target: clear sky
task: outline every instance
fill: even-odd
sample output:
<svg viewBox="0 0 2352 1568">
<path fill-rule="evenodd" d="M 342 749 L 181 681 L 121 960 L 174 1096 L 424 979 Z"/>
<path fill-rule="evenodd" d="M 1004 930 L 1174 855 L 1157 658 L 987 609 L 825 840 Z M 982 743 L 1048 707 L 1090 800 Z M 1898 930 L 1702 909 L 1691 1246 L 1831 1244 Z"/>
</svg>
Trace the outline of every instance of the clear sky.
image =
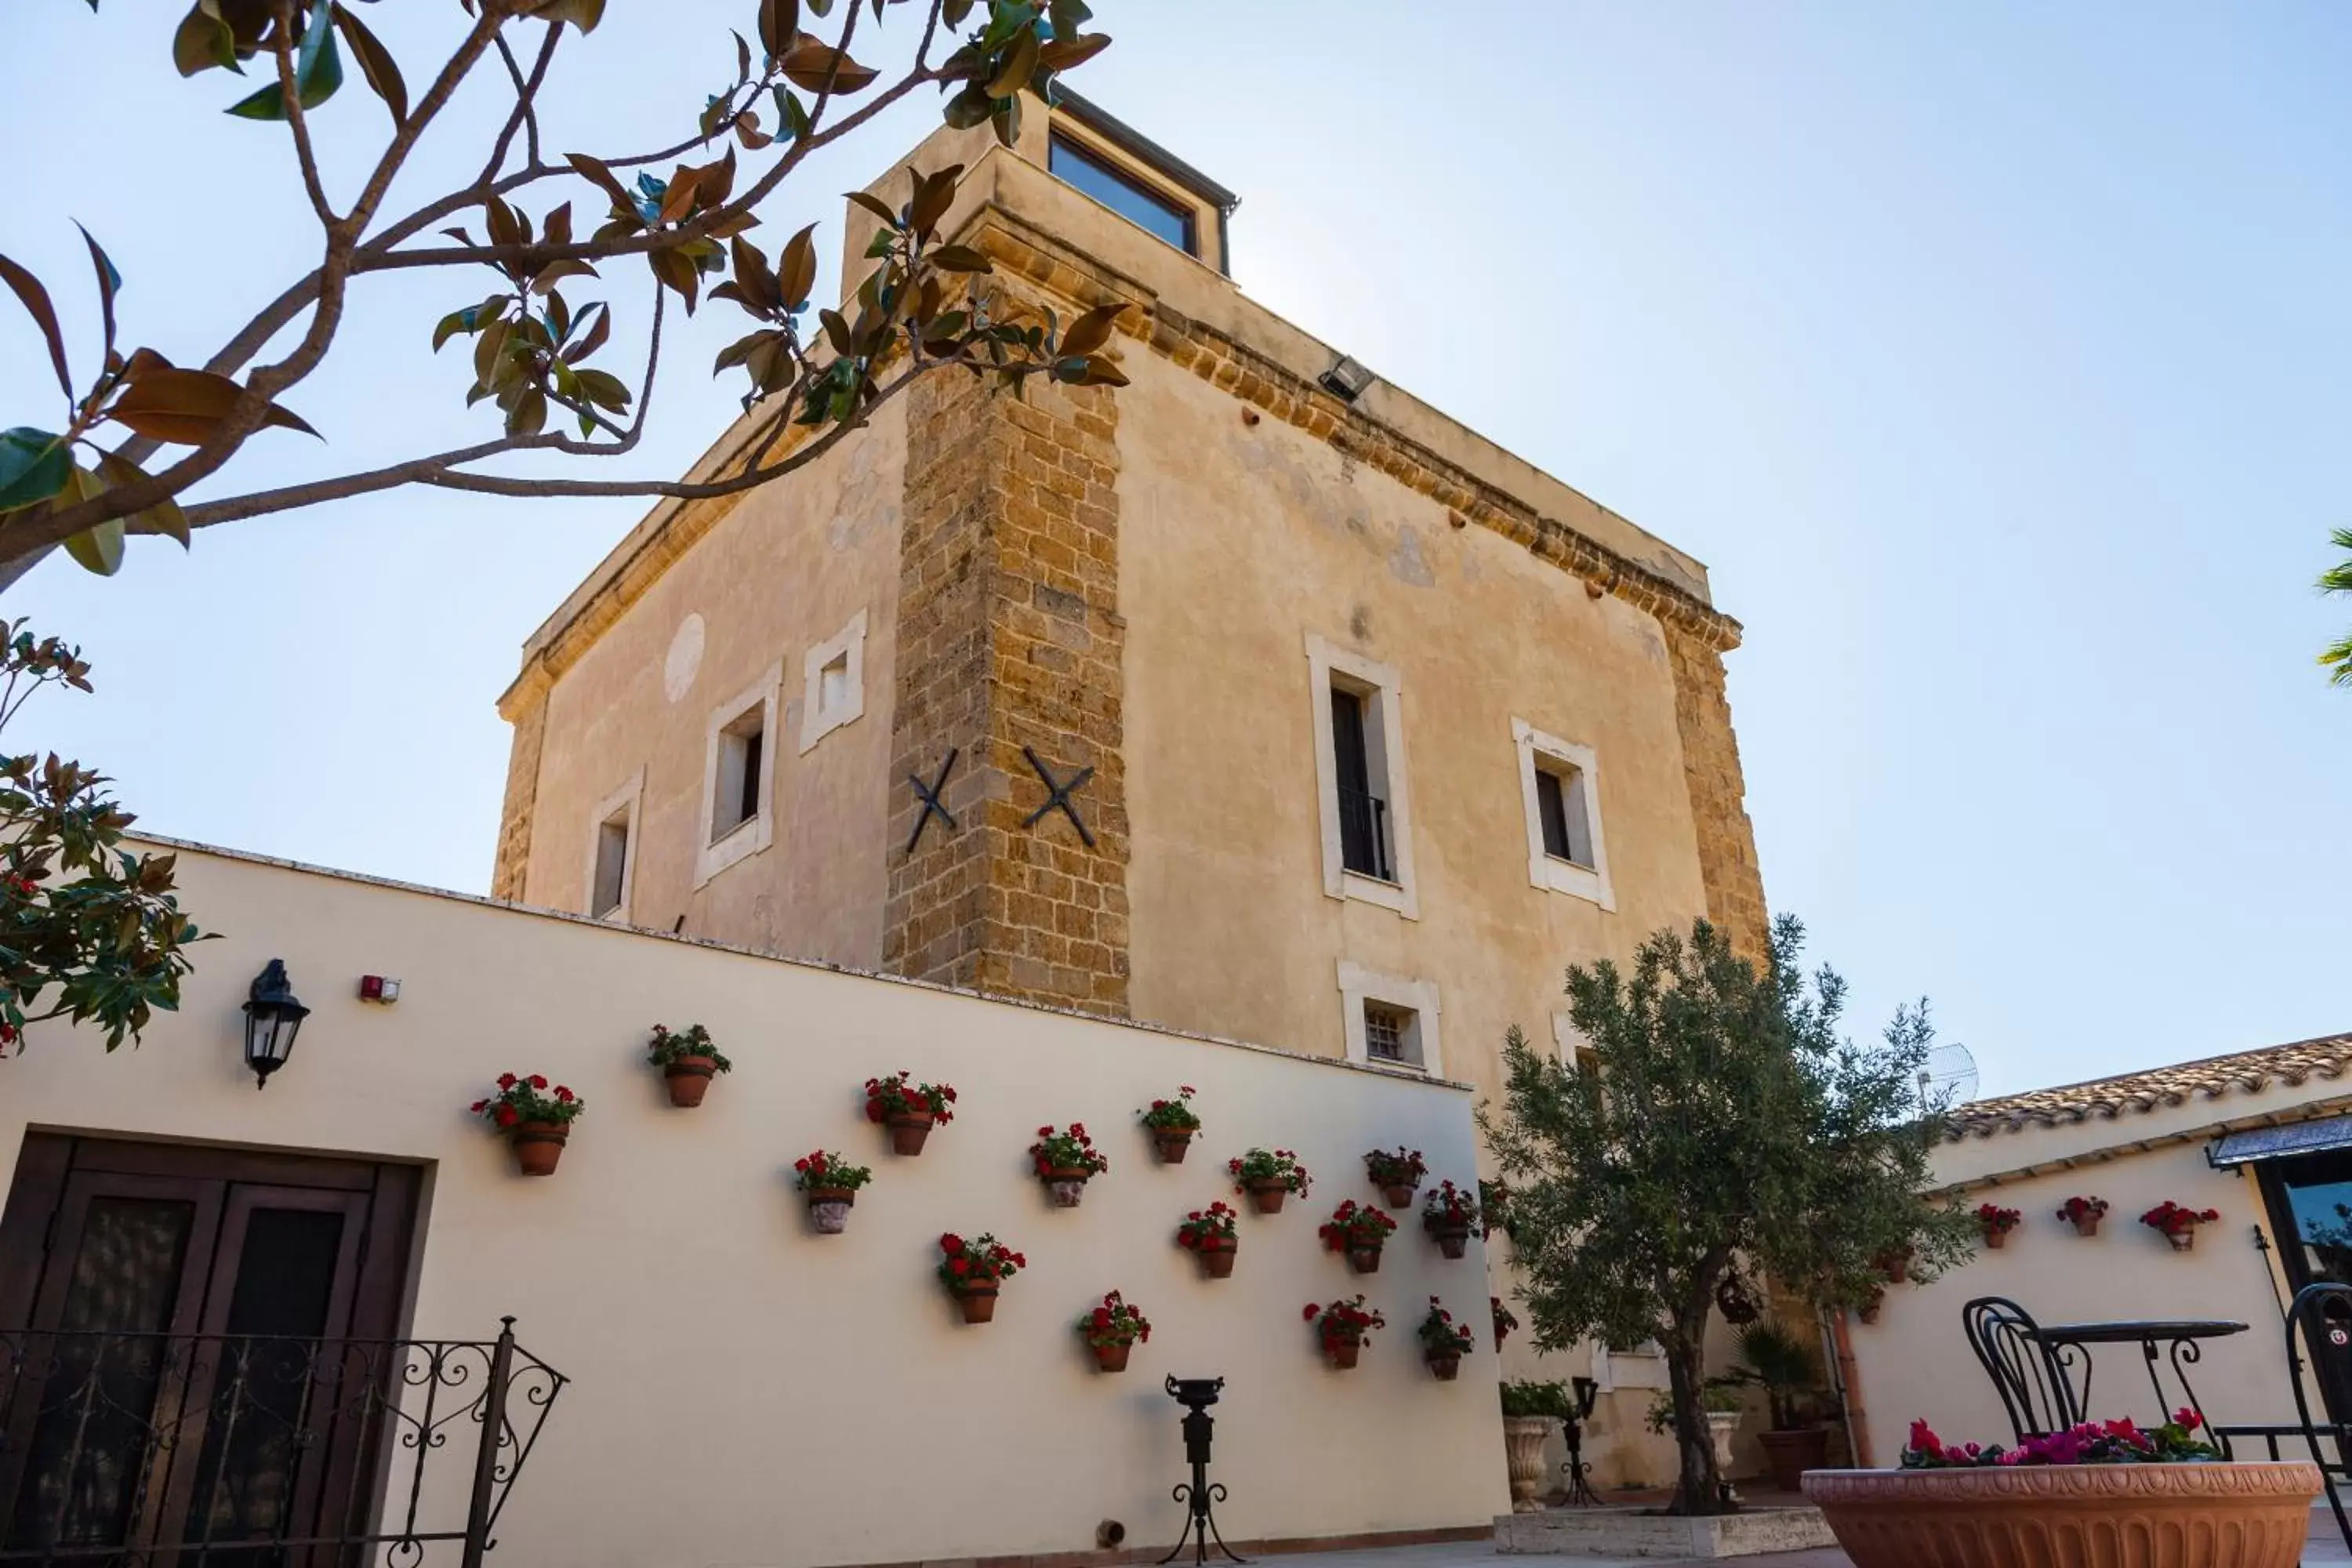
<svg viewBox="0 0 2352 1568">
<path fill-rule="evenodd" d="M 2336 4 L 2043 3 L 1485 4 L 1094 0 L 1118 46 L 1073 79 L 1089 95 L 1245 196 L 1234 226 L 1236 278 L 1265 304 L 1710 564 L 1717 602 L 1748 627 L 1730 679 L 1768 894 L 1854 983 L 1858 1027 L 1922 993 L 2000 1091 L 2352 1028 L 2351 693 L 2328 689 L 2312 658 L 2352 614 L 2315 595 L 2352 457 L 2352 8 Z M 100 693 L 35 707 L 8 738 L 101 763 L 155 830 L 467 890 L 487 887 L 508 742 L 492 706 L 526 635 L 638 515 L 633 503 L 509 501 L 417 490 L 210 531 L 190 554 L 150 540 L 106 583 L 55 557 L 0 600 L 87 645 Z M 84 365 L 95 311 L 74 217 L 104 239 L 126 275 L 125 338 L 195 363 L 316 255 L 280 132 L 221 116 L 235 84 L 174 77 L 166 47 L 176 5 L 16 0 L 0 50 L 0 146 L 13 150 L 0 247 L 51 280 Z M 462 410 L 466 369 L 426 350 L 434 317 L 488 290 L 443 273 L 367 284 L 330 368 L 289 398 L 330 440 L 268 433 L 232 471 L 243 489 L 479 438 L 490 416 Z M 726 26 L 751 28 L 751 3 L 614 1 L 607 24 L 567 58 L 548 119 L 551 147 L 618 154 L 672 140 L 733 68 Z M 638 468 L 672 474 L 724 426 L 736 392 L 700 373 L 734 322 L 720 310 L 682 335 Z M 807 170 L 765 234 L 821 216 L 934 121 L 912 104 Z M 56 393 L 30 327 L 0 307 L 0 425 L 54 421 Z M 448 0 L 397 0 L 365 13 L 420 80 L 459 16 Z M 355 85 L 321 113 L 341 188 L 386 132 L 383 110 Z M 405 192 L 420 200 L 465 179 L 489 95 L 468 99 Z"/>
</svg>

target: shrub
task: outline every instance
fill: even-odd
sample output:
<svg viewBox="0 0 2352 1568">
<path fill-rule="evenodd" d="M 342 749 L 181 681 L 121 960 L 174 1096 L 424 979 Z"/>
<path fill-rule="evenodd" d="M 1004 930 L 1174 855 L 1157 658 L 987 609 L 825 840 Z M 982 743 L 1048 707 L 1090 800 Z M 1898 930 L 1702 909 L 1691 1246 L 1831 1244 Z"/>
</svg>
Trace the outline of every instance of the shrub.
<svg viewBox="0 0 2352 1568">
<path fill-rule="evenodd" d="M 817 1150 L 795 1161 L 796 1186 L 803 1192 L 827 1190 L 853 1192 L 869 1184 L 873 1178 L 870 1168 L 849 1163 L 840 1153 Z"/>
<path fill-rule="evenodd" d="M 1475 1337 L 1444 1308 L 1439 1298 L 1433 1295 L 1430 1299 L 1430 1310 L 1417 1330 L 1426 1355 L 1434 1356 L 1458 1356 L 1470 1353 L 1475 1348 Z"/>
<path fill-rule="evenodd" d="M 865 1088 L 866 1119 L 878 1124 L 896 1117 L 929 1117 L 941 1126 L 953 1121 L 951 1107 L 958 1096 L 952 1086 L 909 1083 L 910 1075 L 904 1069 L 889 1077 L 866 1080 Z"/>
<path fill-rule="evenodd" d="M 1076 1329 L 1089 1346 L 1098 1348 L 1133 1344 L 1139 1341 L 1149 1342 L 1151 1325 L 1138 1310 L 1124 1300 L 1121 1292 L 1113 1289 L 1086 1316 L 1077 1321 Z"/>
<path fill-rule="evenodd" d="M 1071 1123 L 1066 1131 L 1058 1131 L 1050 1125 L 1038 1128 L 1037 1141 L 1029 1151 L 1036 1174 L 1043 1176 L 1065 1173 L 1076 1173 L 1090 1176 L 1108 1171 L 1109 1161 L 1095 1148 L 1082 1123 Z"/>
<path fill-rule="evenodd" d="M 664 1024 L 654 1025 L 646 1058 L 651 1065 L 666 1068 L 688 1058 L 709 1058 L 719 1073 L 731 1072 L 731 1061 L 716 1047 L 707 1028 L 697 1022 L 681 1032 L 673 1032 Z"/>
<path fill-rule="evenodd" d="M 1237 1245 L 1238 1211 L 1218 1200 L 1202 1210 L 1192 1211 L 1176 1231 L 1178 1246 L 1192 1250 L 1221 1249 Z"/>
<path fill-rule="evenodd" d="M 1157 1099 L 1153 1100 L 1149 1108 L 1138 1113 L 1141 1125 L 1156 1132 L 1197 1132 L 1202 1124 L 1197 1114 L 1191 1109 L 1190 1102 L 1196 1091 L 1190 1086 L 1181 1086 L 1176 1100 Z"/>
<path fill-rule="evenodd" d="M 498 1093 L 477 1101 L 470 1108 L 471 1113 L 483 1117 L 502 1131 L 528 1123 L 567 1125 L 584 1112 L 584 1102 L 564 1085 L 551 1086 L 548 1078 L 536 1074 L 523 1076 L 509 1072 L 497 1079 Z"/>
<path fill-rule="evenodd" d="M 1396 1223 L 1385 1211 L 1374 1206 L 1359 1205 L 1351 1200 L 1343 1201 L 1318 1231 L 1328 1249 L 1336 1252 L 1381 1247 L 1397 1227 Z"/>
<path fill-rule="evenodd" d="M 1236 1191 L 1247 1191 L 1253 1184 L 1265 1183 L 1280 1185 L 1292 1194 L 1304 1194 L 1312 1184 L 1307 1172 L 1291 1150 L 1252 1148 L 1243 1156 L 1229 1161 L 1229 1171 L 1234 1179 Z"/>
<path fill-rule="evenodd" d="M 1025 1256 L 1002 1246 L 992 1234 L 982 1233 L 969 1240 L 954 1233 L 942 1234 L 939 1243 L 943 1257 L 937 1269 L 940 1279 L 953 1292 L 997 1287 L 1026 1266 Z"/>
</svg>

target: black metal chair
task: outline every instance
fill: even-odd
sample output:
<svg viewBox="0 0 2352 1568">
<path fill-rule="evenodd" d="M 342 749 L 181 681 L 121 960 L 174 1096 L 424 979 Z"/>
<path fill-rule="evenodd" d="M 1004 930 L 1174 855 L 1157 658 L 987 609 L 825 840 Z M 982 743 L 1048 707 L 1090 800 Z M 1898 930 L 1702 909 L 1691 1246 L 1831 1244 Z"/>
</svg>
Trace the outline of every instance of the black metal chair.
<svg viewBox="0 0 2352 1568">
<path fill-rule="evenodd" d="M 2020 1305 L 2005 1298 L 1985 1297 L 1970 1300 L 1962 1308 L 1963 1328 L 1969 1345 L 1993 1384 L 2011 1424 L 2014 1441 L 2066 1430 L 2083 1420 L 2081 1400 L 2058 1353 L 2042 1340 L 2037 1321 Z"/>
<path fill-rule="evenodd" d="M 2298 1417 L 2297 1426 L 2236 1425 L 2209 1428 L 2226 1454 L 2235 1458 L 2237 1444 L 2260 1439 L 2270 1459 L 2281 1458 L 2281 1439 L 2301 1437 L 2320 1471 L 2329 1506 L 2347 1547 L 2352 1547 L 2352 1524 L 2341 1496 L 2341 1486 L 2352 1479 L 2352 1426 L 2332 1419 L 2314 1422 L 2305 1386 L 2305 1368 L 2341 1379 L 2338 1386 L 2352 1386 L 2352 1286 L 2323 1280 L 2303 1287 L 2284 1313 L 2284 1335 L 2290 1384 Z M 2322 1449 L 2323 1436 L 2333 1447 L 2333 1458 Z"/>
</svg>

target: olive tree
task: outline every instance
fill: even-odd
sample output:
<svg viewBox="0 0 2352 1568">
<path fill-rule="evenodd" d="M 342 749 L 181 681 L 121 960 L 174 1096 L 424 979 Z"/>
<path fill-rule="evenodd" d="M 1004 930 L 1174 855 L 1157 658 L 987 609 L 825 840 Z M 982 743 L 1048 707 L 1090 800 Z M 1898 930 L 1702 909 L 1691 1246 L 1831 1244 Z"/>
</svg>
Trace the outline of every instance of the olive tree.
<svg viewBox="0 0 2352 1568">
<path fill-rule="evenodd" d="M 1846 987 L 1834 972 L 1800 973 L 1802 925 L 1786 915 L 1777 921 L 1760 969 L 1733 951 L 1723 933 L 1704 921 L 1646 939 L 1627 974 L 1609 961 L 1568 971 L 1572 1022 L 1592 1051 L 1589 1070 L 1532 1049 L 1517 1027 L 1507 1035 L 1503 1105 L 1481 1107 L 1478 1119 L 1511 1188 L 1512 1232 L 1536 1345 L 1552 1351 L 1591 1340 L 1622 1346 L 1654 1340 L 1664 1349 L 1680 1467 L 1673 1510 L 1705 1514 L 1727 1509 L 1705 1415 L 1706 1338 L 1720 1296 L 1751 1268 L 1826 1306 L 1867 1300 L 1893 1257 L 1926 1279 L 1967 1255 L 1969 1219 L 1927 1201 L 1930 1152 L 1944 1126 L 1937 1106 L 1923 1104 L 1919 1076 L 1932 1036 L 1925 1005 L 1901 1009 L 1877 1045 L 1855 1045 L 1839 1032 Z"/>
<path fill-rule="evenodd" d="M 844 310 L 808 310 L 815 269 L 814 225 L 765 246 L 751 233 L 803 161 L 921 88 L 939 91 L 946 123 L 1016 139 L 1025 93 L 1053 96 L 1058 77 L 1107 47 L 1081 0 L 739 0 L 740 32 L 712 25 L 714 49 L 734 68 L 707 99 L 678 105 L 679 136 L 667 147 L 564 151 L 539 113 L 542 91 L 604 18 L 607 0 L 445 0 L 448 36 L 437 59 L 403 62 L 367 27 L 355 0 L 195 0 L 175 24 L 163 12 L 153 35 L 184 78 L 245 74 L 226 110 L 287 141 L 317 228 L 317 247 L 257 316 L 223 331 L 199 367 L 117 339 L 118 269 L 85 230 L 103 336 L 70 353 L 46 282 L 3 256 L 0 275 L 42 337 L 62 400 L 58 419 L 0 415 L 0 577 L 57 543 L 95 572 L 117 569 L 127 533 L 168 534 L 415 484 L 512 496 L 719 497 L 770 483 L 814 461 L 917 378 L 941 370 L 1114 385 L 1124 381 L 1106 349 L 1118 306 L 1062 321 L 1001 303 L 985 284 L 988 258 L 940 235 L 961 167 L 919 170 L 887 200 L 853 194 L 882 224 Z M 451 374 L 450 395 L 487 405 L 480 440 L 310 482 L 237 493 L 235 460 L 262 430 L 313 431 L 285 401 L 327 361 L 373 274 L 431 268 L 453 273 L 446 312 L 415 331 L 472 349 Z M 625 458 L 637 446 L 661 364 L 664 310 L 715 300 L 742 311 L 749 331 L 719 355 L 713 372 L 739 371 L 761 425 L 723 470 L 694 478 L 523 474 L 499 470 L 513 454 L 560 453 L 586 466 Z M 396 180 L 460 88 L 479 71 L 502 77 L 512 100 L 469 180 L 404 212 L 386 207 Z M 332 190 L 319 153 L 328 136 L 367 140 L 364 177 Z M 218 473 L 231 492 L 192 503 L 181 498 Z M 381 105 L 363 115 L 354 76 Z M 698 20 L 719 7 L 675 7 Z"/>
<path fill-rule="evenodd" d="M 2334 547 L 2345 552 L 2344 559 L 2325 572 L 2318 580 L 2317 586 L 2326 594 L 2352 595 L 2352 529 L 2336 529 L 2331 535 Z M 2352 687 L 2352 633 L 2347 633 L 2322 651 L 2318 661 L 2329 670 L 2331 682 Z"/>
</svg>

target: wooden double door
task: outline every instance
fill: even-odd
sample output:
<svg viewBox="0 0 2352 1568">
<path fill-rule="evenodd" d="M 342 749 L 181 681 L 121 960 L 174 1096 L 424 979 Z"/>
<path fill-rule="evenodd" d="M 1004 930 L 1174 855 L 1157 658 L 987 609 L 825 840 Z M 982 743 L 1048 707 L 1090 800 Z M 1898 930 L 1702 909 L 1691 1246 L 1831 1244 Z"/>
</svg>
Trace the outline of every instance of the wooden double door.
<svg viewBox="0 0 2352 1568">
<path fill-rule="evenodd" d="M 345 1540 L 369 1531 L 375 1424 L 343 1413 L 366 1408 L 366 1383 L 392 1375 L 380 1342 L 395 1335 L 415 1231 L 420 1172 L 412 1166 L 38 1133 L 27 1135 L 0 1224 L 0 1560 L 163 1564 L 197 1559 L 226 1568 L 341 1561 L 330 1547 L 287 1551 L 233 1542 Z"/>
</svg>

